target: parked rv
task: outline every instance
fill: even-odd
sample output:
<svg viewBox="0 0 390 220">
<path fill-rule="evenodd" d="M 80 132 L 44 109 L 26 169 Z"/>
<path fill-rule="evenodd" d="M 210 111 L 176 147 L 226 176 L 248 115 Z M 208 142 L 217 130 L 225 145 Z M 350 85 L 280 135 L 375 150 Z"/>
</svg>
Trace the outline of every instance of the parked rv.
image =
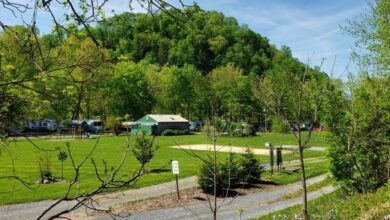
<svg viewBox="0 0 390 220">
<path fill-rule="evenodd" d="M 55 120 L 49 119 L 46 119 L 42 120 L 28 120 L 24 121 L 25 130 L 28 131 L 38 132 L 39 131 L 56 131 L 57 127 L 57 123 Z"/>
</svg>

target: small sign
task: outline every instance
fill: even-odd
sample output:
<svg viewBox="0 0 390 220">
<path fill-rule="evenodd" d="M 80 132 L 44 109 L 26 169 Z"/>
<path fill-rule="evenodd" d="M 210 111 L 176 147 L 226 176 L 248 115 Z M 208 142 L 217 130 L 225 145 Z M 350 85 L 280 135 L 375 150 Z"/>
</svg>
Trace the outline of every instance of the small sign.
<svg viewBox="0 0 390 220">
<path fill-rule="evenodd" d="M 172 160 L 172 170 L 173 174 L 179 174 L 179 166 L 178 161 L 174 160 L 173 162 Z"/>
</svg>

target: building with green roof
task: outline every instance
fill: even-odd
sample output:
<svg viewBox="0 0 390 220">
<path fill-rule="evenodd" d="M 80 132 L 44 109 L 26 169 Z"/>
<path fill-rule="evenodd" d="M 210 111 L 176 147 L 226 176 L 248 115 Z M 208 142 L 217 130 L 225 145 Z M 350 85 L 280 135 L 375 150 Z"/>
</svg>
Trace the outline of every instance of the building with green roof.
<svg viewBox="0 0 390 220">
<path fill-rule="evenodd" d="M 147 133 L 148 134 L 157 135 L 161 135 L 164 130 L 168 129 L 183 130 L 188 131 L 189 127 L 189 121 L 186 119 L 178 115 L 172 115 L 152 114 L 148 114 L 150 115 L 146 115 L 140 119 L 132 126 L 131 131 L 133 133 L 137 133 L 143 131 Z"/>
</svg>

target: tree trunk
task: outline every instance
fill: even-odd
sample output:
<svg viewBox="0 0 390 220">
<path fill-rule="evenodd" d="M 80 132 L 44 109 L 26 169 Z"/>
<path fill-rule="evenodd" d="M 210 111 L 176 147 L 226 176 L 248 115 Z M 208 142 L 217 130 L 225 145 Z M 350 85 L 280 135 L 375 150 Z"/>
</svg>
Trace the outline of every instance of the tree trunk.
<svg viewBox="0 0 390 220">
<path fill-rule="evenodd" d="M 214 190 L 214 202 L 213 219 L 216 220 L 217 218 L 217 167 L 217 157 L 216 142 L 215 125 L 215 119 L 214 117 L 213 124 L 213 138 L 212 136 L 213 140 L 213 145 L 214 155 L 213 153 L 214 158 L 213 171 L 214 173 L 213 178 L 214 184 L 213 188 L 214 186 L 213 192 Z"/>
<path fill-rule="evenodd" d="M 388 169 L 387 178 L 389 182 L 390 179 L 390 146 L 389 144 L 388 151 Z"/>
<path fill-rule="evenodd" d="M 306 182 L 305 169 L 303 157 L 303 150 L 300 146 L 300 159 L 301 177 L 301 181 L 303 192 L 303 214 L 305 219 L 308 219 L 308 214 L 307 209 L 308 211 L 307 198 L 307 193 Z"/>
<path fill-rule="evenodd" d="M 303 200 L 303 210 L 302 210 L 304 218 L 306 220 L 308 219 L 308 214 L 307 195 L 306 178 L 305 174 L 304 155 L 303 153 L 304 149 L 302 145 L 302 141 L 300 124 L 298 124 L 298 133 L 299 155 L 301 174 L 301 182 L 303 193 L 302 202 Z"/>
<path fill-rule="evenodd" d="M 61 164 L 62 164 L 62 178 L 60 179 L 64 180 L 63 173 L 63 162 L 64 164 L 63 160 Z"/>
<path fill-rule="evenodd" d="M 82 101 L 81 94 L 79 97 L 76 105 L 72 115 L 72 120 L 77 120 L 79 119 L 81 104 L 81 99 Z"/>
<path fill-rule="evenodd" d="M 81 108 L 81 104 L 83 99 L 83 87 L 81 87 L 78 91 L 77 102 L 74 110 L 72 116 L 72 120 L 80 119 L 79 118 Z"/>
</svg>

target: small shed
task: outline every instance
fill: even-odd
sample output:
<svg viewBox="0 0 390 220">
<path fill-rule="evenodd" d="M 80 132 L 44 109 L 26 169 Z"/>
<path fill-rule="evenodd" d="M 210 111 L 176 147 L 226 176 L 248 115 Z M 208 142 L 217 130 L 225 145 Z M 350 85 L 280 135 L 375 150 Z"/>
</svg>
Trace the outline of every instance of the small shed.
<svg viewBox="0 0 390 220">
<path fill-rule="evenodd" d="M 175 129 L 184 130 L 188 131 L 189 127 L 189 121 L 186 119 L 178 115 L 173 115 L 153 114 L 148 114 L 150 115 L 146 115 L 140 119 L 135 123 L 132 126 L 131 131 L 132 133 L 136 133 L 142 131 L 144 131 L 149 134 L 157 135 L 161 135 L 164 130 L 169 129 Z"/>
</svg>

